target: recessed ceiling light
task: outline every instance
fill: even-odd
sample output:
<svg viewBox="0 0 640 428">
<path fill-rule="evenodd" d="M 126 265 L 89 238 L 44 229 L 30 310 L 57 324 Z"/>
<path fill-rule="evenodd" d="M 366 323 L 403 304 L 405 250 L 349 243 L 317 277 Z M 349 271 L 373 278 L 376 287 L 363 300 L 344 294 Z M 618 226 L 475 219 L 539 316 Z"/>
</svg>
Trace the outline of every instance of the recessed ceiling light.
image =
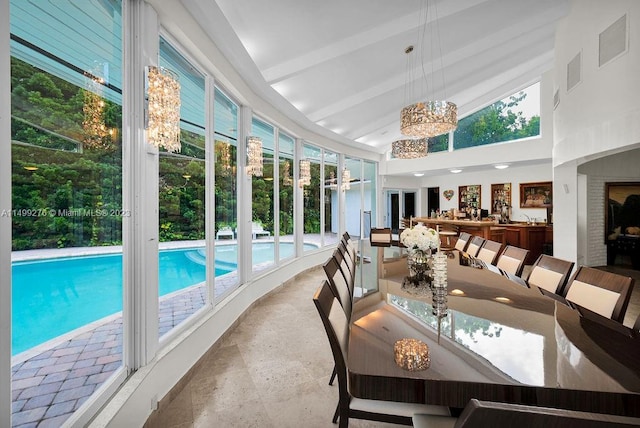
<svg viewBox="0 0 640 428">
<path fill-rule="evenodd" d="M 506 297 L 496 297 L 495 300 L 504 303 L 512 303 L 512 300 Z"/>
<path fill-rule="evenodd" d="M 459 289 L 454 289 L 449 292 L 453 295 L 457 295 L 460 296 L 465 294 L 464 291 L 463 291 Z"/>
<path fill-rule="evenodd" d="M 456 174 L 462 172 L 462 169 L 451 169 L 450 172 Z"/>
<path fill-rule="evenodd" d="M 425 176 L 424 175 L 424 173 L 414 173 L 414 176 L 419 177 Z"/>
<path fill-rule="evenodd" d="M 505 169 L 509 167 L 509 165 L 507 164 L 497 164 L 499 165 L 495 165 L 493 166 L 497 169 Z"/>
</svg>

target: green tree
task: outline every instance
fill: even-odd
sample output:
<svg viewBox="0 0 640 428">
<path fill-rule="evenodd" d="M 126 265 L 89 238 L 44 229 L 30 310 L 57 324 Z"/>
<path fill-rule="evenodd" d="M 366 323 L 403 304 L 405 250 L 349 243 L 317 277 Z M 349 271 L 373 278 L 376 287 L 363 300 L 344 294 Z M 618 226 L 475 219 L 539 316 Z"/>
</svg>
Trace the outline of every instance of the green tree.
<svg viewBox="0 0 640 428">
<path fill-rule="evenodd" d="M 538 135 L 540 131 L 540 116 L 534 116 L 528 119 L 517 108 L 520 102 L 526 98 L 526 93 L 521 92 L 517 95 L 511 96 L 508 102 L 499 101 L 462 119 L 458 123 L 458 127 L 454 133 L 454 145 L 455 149 L 484 145 L 498 142 L 507 141 Z"/>
</svg>

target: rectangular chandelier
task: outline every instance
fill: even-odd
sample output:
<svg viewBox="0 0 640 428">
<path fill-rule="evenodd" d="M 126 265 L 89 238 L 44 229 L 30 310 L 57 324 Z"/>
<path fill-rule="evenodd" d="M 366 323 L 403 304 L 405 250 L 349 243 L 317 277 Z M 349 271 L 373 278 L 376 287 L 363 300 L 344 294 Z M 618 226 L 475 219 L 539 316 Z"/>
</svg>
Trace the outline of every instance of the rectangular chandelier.
<svg viewBox="0 0 640 428">
<path fill-rule="evenodd" d="M 263 154 L 262 141 L 260 137 L 252 136 L 247 136 L 247 159 L 246 174 L 261 177 L 263 174 Z"/>
<path fill-rule="evenodd" d="M 181 105 L 179 77 L 176 73 L 163 67 L 149 66 L 147 70 L 147 142 L 155 147 L 164 149 L 169 152 L 177 152 L 181 151 L 180 134 L 180 109 Z"/>
<path fill-rule="evenodd" d="M 299 187 L 307 186 L 311 184 L 311 180 L 310 161 L 303 158 L 300 162 L 300 170 Z"/>
</svg>

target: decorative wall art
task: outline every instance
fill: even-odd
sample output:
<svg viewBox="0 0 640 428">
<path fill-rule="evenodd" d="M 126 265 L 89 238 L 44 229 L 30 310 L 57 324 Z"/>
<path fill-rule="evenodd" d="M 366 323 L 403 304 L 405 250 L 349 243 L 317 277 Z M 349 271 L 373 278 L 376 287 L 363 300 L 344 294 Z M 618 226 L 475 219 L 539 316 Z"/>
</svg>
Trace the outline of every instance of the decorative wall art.
<svg viewBox="0 0 640 428">
<path fill-rule="evenodd" d="M 543 208 L 552 207 L 552 181 L 547 182 L 520 183 L 520 208 Z"/>
<path fill-rule="evenodd" d="M 443 191 L 443 195 L 447 200 L 448 202 L 452 198 L 454 194 L 454 190 L 448 189 Z"/>
</svg>

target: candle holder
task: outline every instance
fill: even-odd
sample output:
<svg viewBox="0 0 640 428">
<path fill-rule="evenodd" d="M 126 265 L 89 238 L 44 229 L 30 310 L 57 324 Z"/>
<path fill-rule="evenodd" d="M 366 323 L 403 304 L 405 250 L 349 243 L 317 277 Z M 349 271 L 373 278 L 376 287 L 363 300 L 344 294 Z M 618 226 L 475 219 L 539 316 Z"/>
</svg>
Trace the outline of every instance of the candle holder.
<svg viewBox="0 0 640 428">
<path fill-rule="evenodd" d="M 420 340 L 408 338 L 404 338 L 395 342 L 394 347 L 394 355 L 396 364 L 402 368 L 409 371 L 419 371 L 428 369 L 430 366 L 430 356 L 428 346 Z"/>
</svg>

